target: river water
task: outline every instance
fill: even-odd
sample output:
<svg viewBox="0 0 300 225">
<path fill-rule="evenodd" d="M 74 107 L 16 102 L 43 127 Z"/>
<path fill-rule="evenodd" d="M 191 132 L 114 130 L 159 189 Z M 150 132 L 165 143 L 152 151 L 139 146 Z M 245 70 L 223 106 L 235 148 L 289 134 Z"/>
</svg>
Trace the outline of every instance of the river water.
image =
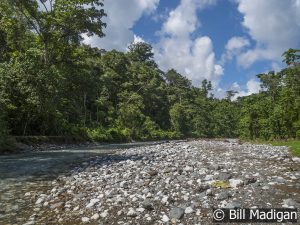
<svg viewBox="0 0 300 225">
<path fill-rule="evenodd" d="M 0 156 L 0 225 L 20 224 L 24 224 L 32 214 L 34 210 L 34 202 L 29 202 L 26 199 L 25 194 L 29 192 L 39 195 L 49 188 L 53 180 L 57 179 L 62 175 L 68 175 L 75 166 L 86 163 L 91 157 L 100 156 L 104 154 L 112 154 L 121 149 L 129 148 L 146 145 L 156 144 L 159 142 L 136 142 L 138 143 L 118 144 L 111 144 L 98 146 L 53 150 L 49 150 L 38 152 L 30 152 L 17 154 L 5 155 Z"/>
</svg>

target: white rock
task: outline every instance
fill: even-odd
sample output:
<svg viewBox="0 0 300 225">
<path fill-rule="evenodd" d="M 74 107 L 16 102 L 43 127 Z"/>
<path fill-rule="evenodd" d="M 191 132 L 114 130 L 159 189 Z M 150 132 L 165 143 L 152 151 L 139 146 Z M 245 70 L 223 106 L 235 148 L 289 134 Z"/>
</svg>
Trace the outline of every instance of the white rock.
<svg viewBox="0 0 300 225">
<path fill-rule="evenodd" d="M 103 218 L 104 218 L 108 216 L 108 212 L 106 210 L 99 215 Z"/>
<path fill-rule="evenodd" d="M 129 208 L 129 212 L 128 210 L 127 216 L 132 217 L 133 217 L 137 216 L 137 212 L 132 208 Z"/>
<path fill-rule="evenodd" d="M 44 202 L 43 206 L 45 207 L 49 205 L 49 202 Z"/>
<path fill-rule="evenodd" d="M 35 204 L 41 204 L 44 200 L 44 198 L 39 198 L 36 202 Z"/>
<path fill-rule="evenodd" d="M 293 156 L 292 161 L 297 162 L 299 162 L 300 164 L 300 158 L 298 157 L 294 157 Z"/>
<path fill-rule="evenodd" d="M 93 220 L 98 220 L 100 216 L 98 213 L 96 213 L 90 218 Z"/>
<path fill-rule="evenodd" d="M 145 208 L 137 208 L 136 211 L 140 212 L 144 212 L 145 210 Z"/>
<path fill-rule="evenodd" d="M 91 220 L 87 217 L 82 217 L 81 220 L 83 223 L 87 223 Z"/>
<path fill-rule="evenodd" d="M 98 199 L 91 199 L 90 202 L 86 207 L 86 208 L 90 208 L 94 206 L 94 205 L 101 200 Z"/>
<path fill-rule="evenodd" d="M 187 182 L 189 184 L 187 185 L 192 185 L 193 184 L 193 180 L 191 180 Z"/>
<path fill-rule="evenodd" d="M 239 179 L 230 179 L 229 182 L 231 187 L 236 188 L 242 185 L 243 183 L 243 181 Z"/>
<path fill-rule="evenodd" d="M 193 167 L 187 166 L 182 170 L 187 171 L 193 171 Z"/>
<path fill-rule="evenodd" d="M 22 225 L 34 225 L 35 223 L 35 221 L 30 221 L 24 224 Z"/>
<path fill-rule="evenodd" d="M 193 209 L 192 207 L 187 207 L 185 210 L 185 214 L 189 214 L 195 211 Z"/>
<path fill-rule="evenodd" d="M 167 215 L 163 215 L 162 218 L 163 223 L 164 222 L 168 222 L 170 220 L 168 216 Z"/>
<path fill-rule="evenodd" d="M 161 202 L 165 204 L 166 203 L 168 202 L 168 196 L 165 196 L 163 197 Z"/>
</svg>

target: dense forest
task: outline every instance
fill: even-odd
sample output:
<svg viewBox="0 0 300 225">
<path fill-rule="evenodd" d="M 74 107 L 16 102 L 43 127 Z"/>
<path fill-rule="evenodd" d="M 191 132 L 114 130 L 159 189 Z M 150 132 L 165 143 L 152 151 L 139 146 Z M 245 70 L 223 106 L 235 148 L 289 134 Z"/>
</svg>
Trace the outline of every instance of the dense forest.
<svg viewBox="0 0 300 225">
<path fill-rule="evenodd" d="M 299 50 L 290 49 L 282 55 L 287 66 L 279 72 L 271 72 L 257 75 L 263 85 L 260 93 L 232 100 L 236 92 L 229 90 L 225 99 L 216 99 L 212 93 L 213 88 L 210 81 L 203 80 L 201 87 L 194 87 L 189 80 L 173 69 L 166 71 L 160 70 L 154 59 L 151 45 L 142 42 L 129 45 L 128 52 L 108 51 L 84 45 L 82 34 L 104 36 L 104 29 L 106 25 L 103 21 L 105 14 L 102 1 L 96 0 L 40 1 L 31 0 L 1 0 L 0 5 L 0 146 L 7 147 L 13 142 L 11 136 L 45 135 L 50 136 L 76 136 L 95 141 L 120 141 L 166 139 L 190 137 L 241 137 L 247 139 L 277 139 L 300 138 L 300 59 Z"/>
</svg>

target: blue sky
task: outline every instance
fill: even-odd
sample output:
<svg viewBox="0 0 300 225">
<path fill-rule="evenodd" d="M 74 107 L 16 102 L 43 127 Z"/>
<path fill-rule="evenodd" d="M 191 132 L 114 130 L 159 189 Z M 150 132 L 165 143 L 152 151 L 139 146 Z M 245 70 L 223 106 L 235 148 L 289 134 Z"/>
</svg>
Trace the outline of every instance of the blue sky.
<svg viewBox="0 0 300 225">
<path fill-rule="evenodd" d="M 212 80 L 215 89 L 215 94 L 220 97 L 224 96 L 226 90 L 231 89 L 239 91 L 240 96 L 248 95 L 259 91 L 260 85 L 255 75 L 272 70 L 278 70 L 283 67 L 281 55 L 288 48 L 300 48 L 300 0 L 184 0 L 118 0 L 110 1 L 106 0 L 104 8 L 108 15 L 106 19 L 108 26 L 105 32 L 107 37 L 100 39 L 96 37 L 86 38 L 85 42 L 92 45 L 109 50 L 114 49 L 125 51 L 130 42 L 143 41 L 152 44 L 155 55 L 155 59 L 162 70 L 167 70 L 173 68 L 190 79 L 196 87 L 204 79 Z"/>
</svg>

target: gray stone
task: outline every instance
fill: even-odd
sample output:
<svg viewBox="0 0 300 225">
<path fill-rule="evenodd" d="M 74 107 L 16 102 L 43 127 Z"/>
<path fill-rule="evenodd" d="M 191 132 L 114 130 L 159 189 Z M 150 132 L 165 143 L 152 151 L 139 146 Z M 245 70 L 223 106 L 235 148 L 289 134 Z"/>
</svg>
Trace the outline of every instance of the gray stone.
<svg viewBox="0 0 300 225">
<path fill-rule="evenodd" d="M 100 216 L 98 213 L 96 213 L 90 218 L 93 220 L 98 220 Z"/>
<path fill-rule="evenodd" d="M 185 210 L 185 214 L 189 214 L 195 211 L 194 210 L 192 207 L 187 207 Z"/>
<path fill-rule="evenodd" d="M 218 175 L 218 179 L 220 180 L 224 180 L 224 181 L 228 180 L 232 178 L 232 175 L 228 173 L 222 172 Z"/>
<path fill-rule="evenodd" d="M 59 203 L 52 204 L 50 207 L 50 209 L 62 208 L 64 204 L 63 202 L 57 202 Z"/>
<path fill-rule="evenodd" d="M 216 195 L 216 199 L 219 200 L 225 200 L 229 198 L 230 196 L 231 198 L 231 196 L 228 191 L 222 191 Z"/>
<path fill-rule="evenodd" d="M 89 223 L 90 219 L 87 217 L 82 217 L 81 220 L 83 223 Z"/>
<path fill-rule="evenodd" d="M 185 175 L 179 175 L 178 177 L 177 175 L 177 180 L 181 182 L 185 181 L 187 178 Z"/>
<path fill-rule="evenodd" d="M 172 219 L 181 219 L 183 217 L 184 213 L 184 209 L 177 207 L 176 208 L 172 208 L 169 213 L 169 217 Z"/>
<path fill-rule="evenodd" d="M 300 203 L 299 203 L 294 200 L 290 198 L 288 199 L 283 200 L 283 205 L 285 205 L 289 207 L 293 207 L 297 208 L 300 207 Z"/>
<path fill-rule="evenodd" d="M 226 208 L 241 208 L 242 205 L 240 205 L 242 204 L 236 201 L 232 201 L 228 203 L 223 207 Z"/>
<path fill-rule="evenodd" d="M 136 217 L 138 215 L 136 211 L 132 208 L 129 208 L 129 210 L 127 214 L 127 216 L 132 217 Z"/>
<path fill-rule="evenodd" d="M 142 207 L 146 209 L 147 210 L 153 210 L 154 208 L 152 202 L 149 200 L 147 199 L 142 202 Z"/>
</svg>

